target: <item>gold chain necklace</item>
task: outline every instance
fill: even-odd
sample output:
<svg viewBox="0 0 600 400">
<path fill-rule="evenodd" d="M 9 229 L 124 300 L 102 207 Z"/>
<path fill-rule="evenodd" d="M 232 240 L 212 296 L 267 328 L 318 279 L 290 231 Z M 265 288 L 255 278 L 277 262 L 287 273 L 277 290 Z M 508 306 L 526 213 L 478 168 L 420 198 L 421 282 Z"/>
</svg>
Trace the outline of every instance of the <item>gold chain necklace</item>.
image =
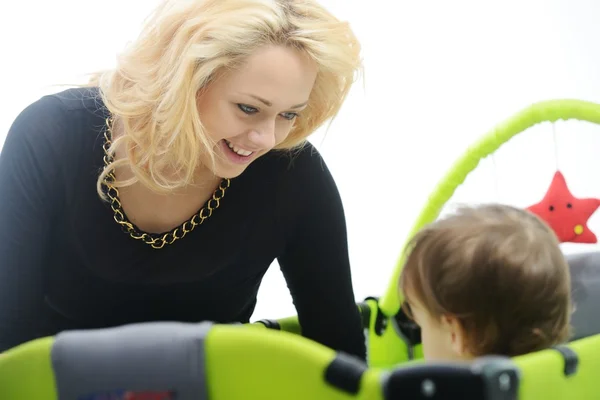
<svg viewBox="0 0 600 400">
<path fill-rule="evenodd" d="M 180 239 L 200 225 L 220 206 L 220 200 L 224 197 L 226 189 L 230 187 L 230 179 L 223 179 L 205 206 L 187 221 L 171 231 L 163 234 L 151 234 L 139 231 L 126 217 L 119 199 L 119 191 L 113 184 L 116 179 L 114 170 L 107 174 L 103 182 L 106 187 L 106 193 L 110 201 L 110 206 L 113 211 L 115 220 L 122 228 L 124 232 L 130 235 L 133 239 L 140 240 L 149 245 L 155 249 L 160 249 L 169 244 L 173 244 L 176 240 Z M 111 145 L 112 129 L 112 118 L 106 118 L 106 128 L 104 131 L 104 142 L 103 146 L 104 154 L 104 168 L 106 169 L 113 160 L 109 153 L 109 149 Z"/>
</svg>

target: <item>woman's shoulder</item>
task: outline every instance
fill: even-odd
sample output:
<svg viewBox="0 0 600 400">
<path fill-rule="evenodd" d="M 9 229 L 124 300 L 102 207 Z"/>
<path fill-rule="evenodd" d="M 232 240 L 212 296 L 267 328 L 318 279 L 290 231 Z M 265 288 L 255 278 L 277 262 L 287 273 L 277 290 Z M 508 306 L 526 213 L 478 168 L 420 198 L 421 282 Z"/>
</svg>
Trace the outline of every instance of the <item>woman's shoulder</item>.
<svg viewBox="0 0 600 400">
<path fill-rule="evenodd" d="M 24 107 L 14 120 L 11 126 L 7 139 L 10 138 L 31 143 L 42 143 L 50 141 L 56 146 L 66 146 L 70 144 L 82 143 L 82 139 L 86 142 L 85 137 L 94 139 L 97 135 L 85 135 L 86 131 L 99 132 L 107 114 L 97 88 L 71 88 L 58 92 L 44 95 Z"/>
<path fill-rule="evenodd" d="M 57 117 L 70 121 L 77 120 L 83 121 L 88 120 L 93 124 L 99 119 L 105 120 L 109 115 L 109 112 L 105 106 L 98 87 L 76 87 L 63 90 L 55 93 L 49 94 L 41 98 L 32 105 L 38 107 L 40 111 L 53 110 L 57 112 Z"/>
<path fill-rule="evenodd" d="M 89 87 L 76 87 L 67 89 L 45 96 L 58 102 L 61 107 L 68 111 L 82 111 L 90 113 L 93 115 L 106 115 L 107 111 L 105 107 L 98 87 Z"/>
<path fill-rule="evenodd" d="M 319 151 L 314 145 L 307 141 L 302 146 L 288 150 L 281 150 L 273 151 L 266 156 L 262 166 L 254 176 L 261 181 L 270 175 L 276 185 L 279 195 L 283 197 L 290 196 L 297 199 L 300 197 L 310 197 L 318 193 L 325 194 L 332 190 L 337 190 L 334 180 L 326 163 L 323 157 Z"/>
<path fill-rule="evenodd" d="M 252 163 L 244 173 L 236 179 L 235 186 L 252 193 L 253 198 L 263 198 L 255 195 L 262 192 L 265 196 L 273 196 L 285 203 L 290 199 L 296 199 L 313 196 L 315 191 L 323 190 L 323 187 L 331 185 L 331 176 L 323 158 L 315 146 L 308 141 L 301 146 L 291 149 L 275 149 L 264 155 Z"/>
<path fill-rule="evenodd" d="M 319 174 L 319 172 L 327 172 L 327 168 L 324 160 L 321 154 L 315 146 L 307 140 L 302 145 L 292 149 L 280 150 L 272 150 L 266 157 L 265 164 L 268 164 L 268 168 L 277 171 L 277 174 L 285 178 L 302 179 L 314 177 L 314 174 Z"/>
<path fill-rule="evenodd" d="M 46 131 L 54 127 L 58 127 L 62 123 L 69 124 L 75 120 L 85 118 L 90 119 L 105 118 L 108 114 L 97 88 L 89 87 L 79 87 L 64 90 L 54 93 L 44 95 L 27 105 L 19 114 L 15 120 L 16 123 L 23 122 L 27 122 L 32 125 L 38 122 L 44 126 Z"/>
<path fill-rule="evenodd" d="M 77 176 L 102 165 L 103 130 L 105 125 L 103 108 L 94 90 L 89 88 L 76 88 L 42 96 L 25 107 L 16 117 L 10 127 L 2 147 L 2 154 L 21 154 L 22 163 L 30 162 L 26 168 L 42 169 L 55 171 L 59 169 L 70 176 Z"/>
</svg>

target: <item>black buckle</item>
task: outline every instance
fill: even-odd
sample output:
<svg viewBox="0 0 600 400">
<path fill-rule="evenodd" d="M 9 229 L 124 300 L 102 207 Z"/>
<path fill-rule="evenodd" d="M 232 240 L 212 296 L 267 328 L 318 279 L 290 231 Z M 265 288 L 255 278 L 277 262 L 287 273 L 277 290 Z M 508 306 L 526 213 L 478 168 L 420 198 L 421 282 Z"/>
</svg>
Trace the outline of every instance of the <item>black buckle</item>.
<svg viewBox="0 0 600 400">
<path fill-rule="evenodd" d="M 473 400 L 517 400 L 520 378 L 519 370 L 510 358 L 489 356 L 477 359 L 470 363 L 425 363 L 412 366 L 400 367 L 390 373 L 384 384 L 384 399 L 388 400 L 397 399 L 450 399 Z"/>
<path fill-rule="evenodd" d="M 415 346 L 421 344 L 422 340 L 421 335 L 421 330 L 419 326 L 412 320 L 407 316 L 402 307 L 401 307 L 398 313 L 394 317 L 396 323 L 398 328 L 410 346 Z"/>
<path fill-rule="evenodd" d="M 382 336 L 386 329 L 388 324 L 388 318 L 384 315 L 379 306 L 379 297 L 368 297 L 363 301 L 374 300 L 377 305 L 376 312 L 376 316 L 374 326 L 374 331 L 377 336 Z"/>
</svg>

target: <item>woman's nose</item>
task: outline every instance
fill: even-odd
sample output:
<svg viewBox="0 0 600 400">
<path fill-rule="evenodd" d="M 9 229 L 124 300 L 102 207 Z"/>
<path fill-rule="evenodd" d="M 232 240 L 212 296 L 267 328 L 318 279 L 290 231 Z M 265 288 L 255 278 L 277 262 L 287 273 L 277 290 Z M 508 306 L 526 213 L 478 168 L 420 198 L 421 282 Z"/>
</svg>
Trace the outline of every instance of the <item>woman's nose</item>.
<svg viewBox="0 0 600 400">
<path fill-rule="evenodd" d="M 274 147 L 276 143 L 276 137 L 275 122 L 271 121 L 260 125 L 251 130 L 249 137 L 250 142 L 255 146 L 261 149 L 270 149 Z"/>
</svg>

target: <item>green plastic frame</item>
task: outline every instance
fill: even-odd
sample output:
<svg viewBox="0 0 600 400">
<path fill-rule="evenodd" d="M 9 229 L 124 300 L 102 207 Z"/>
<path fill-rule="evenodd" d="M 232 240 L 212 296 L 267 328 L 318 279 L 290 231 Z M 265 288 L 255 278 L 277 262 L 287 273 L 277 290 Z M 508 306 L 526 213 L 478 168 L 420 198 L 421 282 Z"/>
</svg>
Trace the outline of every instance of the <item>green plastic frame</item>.
<svg viewBox="0 0 600 400">
<path fill-rule="evenodd" d="M 379 308 L 385 317 L 391 318 L 399 312 L 403 298 L 398 289 L 398 282 L 406 254 L 404 250 L 408 241 L 421 228 L 437 219 L 446 203 L 471 172 L 479 165 L 480 161 L 494 152 L 516 135 L 539 123 L 561 120 L 577 120 L 600 124 L 600 104 L 576 99 L 558 99 L 539 102 L 528 107 L 498 125 L 467 149 L 440 181 L 417 218 L 407 238 L 386 291 L 379 301 Z M 380 336 L 371 331 L 369 336 L 370 356 L 369 362 L 371 366 L 389 367 L 406 360 L 406 348 L 392 328 L 387 330 Z"/>
</svg>

